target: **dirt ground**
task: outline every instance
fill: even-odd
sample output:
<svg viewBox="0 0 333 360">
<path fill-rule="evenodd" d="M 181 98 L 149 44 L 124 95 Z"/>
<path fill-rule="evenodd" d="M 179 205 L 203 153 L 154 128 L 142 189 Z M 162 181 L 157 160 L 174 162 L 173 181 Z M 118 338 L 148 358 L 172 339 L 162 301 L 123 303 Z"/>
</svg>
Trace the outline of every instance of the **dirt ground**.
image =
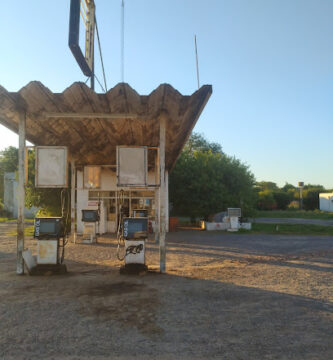
<svg viewBox="0 0 333 360">
<path fill-rule="evenodd" d="M 168 234 L 167 274 L 158 274 L 158 248 L 151 240 L 147 248 L 147 263 L 153 271 L 143 276 L 119 275 L 120 262 L 116 259 L 116 239 L 106 236 L 93 245 L 69 244 L 66 250 L 65 261 L 70 273 L 59 276 L 19 276 L 15 274 L 16 237 L 5 235 L 16 226 L 0 223 L 0 359 L 207 359 L 333 359 L 333 237 L 231 234 L 214 232 L 184 231 Z M 25 246 L 35 251 L 35 242 L 29 238 Z"/>
</svg>

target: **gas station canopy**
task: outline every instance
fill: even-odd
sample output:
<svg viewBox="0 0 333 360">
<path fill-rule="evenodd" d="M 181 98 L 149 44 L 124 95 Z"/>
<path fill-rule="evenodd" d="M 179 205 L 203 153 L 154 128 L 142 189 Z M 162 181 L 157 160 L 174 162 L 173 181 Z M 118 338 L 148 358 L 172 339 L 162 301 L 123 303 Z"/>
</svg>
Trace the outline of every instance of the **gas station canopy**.
<svg viewBox="0 0 333 360">
<path fill-rule="evenodd" d="M 169 84 L 162 84 L 150 94 L 146 96 L 140 95 L 126 83 L 120 83 L 106 93 L 100 94 L 95 92 L 82 82 L 75 82 L 62 93 L 53 93 L 40 82 L 33 81 L 17 92 L 9 92 L 0 85 L 0 123 L 18 134 L 19 117 L 25 114 L 26 118 L 26 139 L 35 145 L 55 146 L 68 146 L 70 152 L 77 160 L 78 164 L 91 165 L 116 164 L 116 145 L 159 146 L 159 118 L 162 114 L 166 115 L 166 143 L 165 147 L 166 169 L 172 168 L 207 102 L 212 92 L 212 85 L 204 85 L 190 96 L 183 96 Z"/>
</svg>

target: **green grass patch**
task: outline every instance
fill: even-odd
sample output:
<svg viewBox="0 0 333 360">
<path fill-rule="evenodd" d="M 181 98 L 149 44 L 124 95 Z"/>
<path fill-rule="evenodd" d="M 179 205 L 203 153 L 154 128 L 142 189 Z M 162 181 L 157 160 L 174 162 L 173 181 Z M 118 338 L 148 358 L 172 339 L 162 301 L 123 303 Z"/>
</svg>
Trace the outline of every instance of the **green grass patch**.
<svg viewBox="0 0 333 360">
<path fill-rule="evenodd" d="M 17 218 L 7 217 L 0 217 L 0 223 L 15 223 L 17 222 Z M 32 224 L 34 223 L 34 219 L 25 219 L 25 223 Z"/>
<path fill-rule="evenodd" d="M 16 222 L 17 220 L 16 218 L 0 217 L 0 223 L 9 222 Z"/>
<path fill-rule="evenodd" d="M 252 230 L 249 231 L 241 229 L 240 232 L 247 233 L 254 233 L 277 234 L 283 234 L 304 235 L 328 235 L 333 236 L 333 226 L 323 226 L 308 224 L 280 224 L 258 223 L 252 223 Z"/>
<path fill-rule="evenodd" d="M 34 232 L 34 226 L 25 226 L 24 232 L 25 236 L 33 236 Z M 6 235 L 11 236 L 17 236 L 17 228 L 16 227 L 15 229 L 8 231 Z"/>
<path fill-rule="evenodd" d="M 319 210 L 310 211 L 292 210 L 274 210 L 270 211 L 257 211 L 255 217 L 258 218 L 295 218 L 312 219 L 333 220 L 333 213 L 324 212 Z"/>
</svg>

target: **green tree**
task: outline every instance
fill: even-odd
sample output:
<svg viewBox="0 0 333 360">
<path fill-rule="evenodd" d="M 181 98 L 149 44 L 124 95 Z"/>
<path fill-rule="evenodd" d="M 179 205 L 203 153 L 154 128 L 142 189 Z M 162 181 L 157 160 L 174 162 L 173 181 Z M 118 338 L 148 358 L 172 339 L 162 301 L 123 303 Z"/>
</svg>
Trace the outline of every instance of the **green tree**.
<svg viewBox="0 0 333 360">
<path fill-rule="evenodd" d="M 279 191 L 276 191 L 272 192 L 274 199 L 275 200 L 277 209 L 282 210 L 286 210 L 288 206 L 293 199 L 293 194 L 289 192 Z"/>
<path fill-rule="evenodd" d="M 276 183 L 267 181 L 256 182 L 256 188 L 257 186 L 260 190 L 261 191 L 267 191 L 265 190 L 274 191 L 278 191 L 279 189 L 279 188 Z"/>
<path fill-rule="evenodd" d="M 35 167 L 35 156 L 34 151 L 28 151 L 28 183 L 26 187 L 26 195 L 25 200 L 27 209 L 33 206 L 40 208 L 42 213 L 46 215 L 52 215 L 57 216 L 61 215 L 61 189 L 38 189 L 34 187 Z M 18 168 L 18 149 L 14 147 L 9 147 L 0 152 L 0 203 L 3 202 L 3 192 L 4 174 L 7 172 L 17 172 Z M 1 204 L 0 205 L 0 211 L 1 209 Z"/>
<path fill-rule="evenodd" d="M 258 193 L 257 208 L 260 210 L 272 210 L 277 208 L 277 203 L 275 199 L 273 193 L 274 195 L 273 191 L 266 189 L 267 190 L 259 191 Z"/>
<path fill-rule="evenodd" d="M 210 143 L 200 135 L 193 134 L 190 138 L 183 150 L 170 176 L 170 183 L 169 187 L 170 195 L 170 200 L 173 205 L 173 214 L 178 215 L 186 215 L 192 218 L 200 217 L 207 220 L 209 215 L 225 210 L 229 207 L 241 207 L 245 215 L 250 213 L 253 209 L 255 195 L 253 190 L 254 180 L 253 174 L 249 171 L 248 167 L 235 158 L 223 154 L 221 146 L 214 143 Z"/>
<path fill-rule="evenodd" d="M 312 210 L 319 209 L 319 193 L 324 192 L 325 188 L 321 185 L 313 185 L 309 184 L 305 186 L 304 185 L 303 194 L 303 206 L 305 210 Z"/>
<path fill-rule="evenodd" d="M 3 202 L 4 196 L 4 174 L 7 172 L 16 172 L 18 167 L 18 149 L 12 146 L 7 148 L 0 152 L 0 202 Z"/>
<path fill-rule="evenodd" d="M 28 172 L 28 183 L 26 187 L 26 195 L 25 199 L 26 207 L 29 208 L 33 207 L 42 208 L 39 212 L 43 215 L 54 216 L 61 216 L 61 198 L 64 194 L 62 196 L 62 189 L 52 188 L 35 188 L 35 151 L 29 151 L 28 164 L 29 171 Z M 67 200 L 69 197 L 69 193 L 67 193 Z M 65 191 L 69 192 L 67 189 Z"/>
<path fill-rule="evenodd" d="M 202 134 L 194 133 L 193 133 L 188 140 L 184 147 L 184 151 L 186 152 L 190 152 L 190 153 L 199 151 L 202 152 L 208 152 L 210 151 L 214 154 L 223 153 L 221 144 L 216 143 L 207 141 Z"/>
<path fill-rule="evenodd" d="M 295 192 L 293 191 L 297 190 L 297 188 L 291 184 L 290 184 L 286 182 L 284 186 L 280 189 L 284 192 Z"/>
</svg>

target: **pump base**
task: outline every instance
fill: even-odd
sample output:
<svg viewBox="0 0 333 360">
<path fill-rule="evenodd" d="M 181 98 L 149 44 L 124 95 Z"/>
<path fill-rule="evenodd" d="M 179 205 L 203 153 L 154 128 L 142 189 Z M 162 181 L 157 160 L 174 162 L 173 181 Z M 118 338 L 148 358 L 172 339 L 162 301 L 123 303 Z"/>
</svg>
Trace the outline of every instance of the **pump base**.
<svg viewBox="0 0 333 360">
<path fill-rule="evenodd" d="M 39 264 L 29 270 L 29 275 L 62 275 L 67 273 L 67 268 L 65 264 L 53 264 L 55 265 L 47 264 Z"/>
<path fill-rule="evenodd" d="M 135 263 L 131 263 L 129 264 L 123 265 L 120 269 L 120 274 L 131 275 L 139 275 L 144 274 L 148 272 L 148 268 L 145 264 Z"/>
</svg>

